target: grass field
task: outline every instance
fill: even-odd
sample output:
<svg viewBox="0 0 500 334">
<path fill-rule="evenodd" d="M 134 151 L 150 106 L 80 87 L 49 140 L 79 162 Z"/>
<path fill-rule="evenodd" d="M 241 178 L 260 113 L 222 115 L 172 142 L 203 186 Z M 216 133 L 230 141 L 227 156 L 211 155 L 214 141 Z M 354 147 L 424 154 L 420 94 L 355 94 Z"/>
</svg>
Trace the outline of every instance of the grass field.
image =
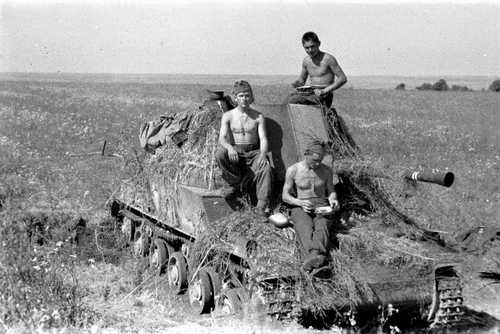
<svg viewBox="0 0 500 334">
<path fill-rule="evenodd" d="M 138 147 L 138 130 L 141 123 L 155 119 L 161 114 L 196 108 L 202 103 L 205 88 L 230 90 L 229 86 L 176 85 L 133 83 L 22 81 L 0 81 L 0 200 L 13 209 L 47 208 L 74 211 L 94 222 L 102 212 L 104 203 L 116 188 L 120 180 L 131 174 L 129 157 L 144 155 Z M 336 93 L 335 104 L 339 114 L 343 116 L 364 155 L 380 167 L 387 166 L 388 170 L 427 167 L 453 171 L 456 176 L 455 184 L 449 189 L 426 184 L 419 186 L 419 197 L 406 203 L 406 209 L 430 228 L 442 231 L 452 236 L 474 226 L 498 227 L 500 214 L 500 95 L 492 92 L 444 92 L 346 89 Z M 77 265 L 80 282 L 87 290 L 86 302 L 94 306 L 104 317 L 93 327 L 96 331 L 107 327 L 110 331 L 156 331 L 167 328 L 181 332 L 228 331 L 240 326 L 239 321 L 200 317 L 191 319 L 171 301 L 159 301 L 152 290 L 140 289 L 138 293 L 129 295 L 134 288 L 131 261 L 123 260 L 117 264 L 100 261 L 95 265 Z M 468 256 L 465 269 L 471 306 L 500 317 L 500 289 L 492 286 L 483 287 L 472 275 L 479 270 L 500 270 L 500 252 L 497 244 L 495 250 L 480 256 Z M 254 86 L 257 103 L 281 103 L 291 90 L 283 85 L 264 86 Z M 308 330 L 269 323 L 255 327 L 256 322 L 248 321 L 240 328 L 244 332 L 312 332 Z M 125 159 L 78 154 L 100 151 L 105 139 L 107 152 L 123 155 Z"/>
</svg>

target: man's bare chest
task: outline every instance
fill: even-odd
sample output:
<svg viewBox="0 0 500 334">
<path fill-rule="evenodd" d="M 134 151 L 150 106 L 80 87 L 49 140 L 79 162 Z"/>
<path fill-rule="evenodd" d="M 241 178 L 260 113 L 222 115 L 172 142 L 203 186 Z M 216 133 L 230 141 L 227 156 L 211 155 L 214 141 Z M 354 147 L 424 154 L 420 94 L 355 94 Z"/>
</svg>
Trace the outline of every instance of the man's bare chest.
<svg viewBox="0 0 500 334">
<path fill-rule="evenodd" d="M 318 63 L 317 64 L 310 60 L 311 61 L 306 62 L 306 67 L 309 74 L 315 76 L 321 76 L 332 73 L 327 63 L 323 61 L 322 61 Z"/>
<path fill-rule="evenodd" d="M 242 133 L 242 134 L 254 132 L 257 130 L 258 125 L 258 121 L 247 115 L 239 115 L 232 117 L 232 118 L 230 122 L 230 126 L 233 133 Z"/>
<path fill-rule="evenodd" d="M 326 177 L 323 172 L 319 170 L 317 171 L 306 169 L 299 168 L 294 178 L 296 186 L 300 189 L 312 189 L 322 187 L 325 185 Z"/>
</svg>

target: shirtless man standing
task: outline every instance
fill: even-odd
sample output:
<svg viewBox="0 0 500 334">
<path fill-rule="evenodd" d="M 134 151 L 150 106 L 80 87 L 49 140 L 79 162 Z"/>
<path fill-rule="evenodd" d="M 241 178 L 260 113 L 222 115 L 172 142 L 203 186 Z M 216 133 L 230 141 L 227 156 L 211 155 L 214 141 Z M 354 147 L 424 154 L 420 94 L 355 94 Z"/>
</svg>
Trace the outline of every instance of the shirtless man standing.
<svg viewBox="0 0 500 334">
<path fill-rule="evenodd" d="M 302 65 L 302 69 L 298 79 L 291 85 L 296 88 L 304 85 L 308 76 L 310 77 L 310 85 L 313 86 L 315 95 L 319 96 L 329 109 L 332 105 L 333 97 L 333 91 L 344 85 L 347 81 L 346 76 L 334 57 L 330 54 L 322 51 L 319 48 L 321 43 L 315 32 L 306 32 L 302 38 L 302 43 L 307 55 L 304 59 Z"/>
<path fill-rule="evenodd" d="M 233 93 L 238 105 L 237 107 L 224 113 L 222 117 L 219 138 L 219 142 L 221 146 L 216 155 L 217 160 L 223 174 L 223 178 L 227 181 L 229 185 L 235 189 L 239 189 L 241 183 L 244 177 L 249 173 L 256 185 L 257 209 L 257 214 L 264 215 L 267 207 L 271 190 L 271 168 L 266 155 L 268 151 L 268 142 L 265 129 L 265 120 L 262 114 L 250 107 L 254 99 L 252 89 L 248 82 L 242 80 L 234 83 Z"/>
<path fill-rule="evenodd" d="M 282 195 L 283 201 L 292 204 L 291 215 L 296 233 L 306 254 L 303 269 L 308 272 L 323 266 L 327 263 L 328 247 L 330 239 L 330 232 L 331 218 L 315 213 L 315 208 L 323 206 L 329 206 L 334 210 L 339 210 L 339 204 L 334 187 L 332 170 L 322 162 L 325 152 L 325 144 L 316 140 L 309 144 L 304 154 L 305 159 L 287 168 Z M 296 187 L 296 197 L 292 195 L 292 189 Z"/>
</svg>

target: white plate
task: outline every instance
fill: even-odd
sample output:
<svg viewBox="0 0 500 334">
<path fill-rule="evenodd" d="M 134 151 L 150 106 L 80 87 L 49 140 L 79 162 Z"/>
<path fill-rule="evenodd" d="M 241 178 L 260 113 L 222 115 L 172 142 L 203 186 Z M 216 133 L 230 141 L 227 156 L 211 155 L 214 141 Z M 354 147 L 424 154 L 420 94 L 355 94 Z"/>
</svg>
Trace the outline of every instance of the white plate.
<svg viewBox="0 0 500 334">
<path fill-rule="evenodd" d="M 319 207 L 316 207 L 315 209 L 315 213 L 318 214 L 322 215 L 329 214 L 333 212 L 333 208 L 329 206 L 323 206 Z"/>
<path fill-rule="evenodd" d="M 322 89 L 326 87 L 327 86 L 321 85 L 304 85 L 306 86 L 302 86 L 295 88 L 298 90 L 305 90 Z"/>
</svg>

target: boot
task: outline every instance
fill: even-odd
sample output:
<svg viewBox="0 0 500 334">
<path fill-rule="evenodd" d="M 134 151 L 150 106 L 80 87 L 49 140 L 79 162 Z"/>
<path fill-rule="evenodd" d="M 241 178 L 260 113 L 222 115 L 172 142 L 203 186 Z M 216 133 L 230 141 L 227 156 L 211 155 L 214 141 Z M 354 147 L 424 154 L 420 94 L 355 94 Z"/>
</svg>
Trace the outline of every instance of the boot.
<svg viewBox="0 0 500 334">
<path fill-rule="evenodd" d="M 258 200 L 255 210 L 256 214 L 263 217 L 267 217 L 267 201 L 263 200 Z"/>
<path fill-rule="evenodd" d="M 312 251 L 308 257 L 307 257 L 302 266 L 302 269 L 307 272 L 311 272 L 312 270 L 323 266 L 326 262 L 326 256 L 318 253 L 319 252 Z"/>
</svg>

